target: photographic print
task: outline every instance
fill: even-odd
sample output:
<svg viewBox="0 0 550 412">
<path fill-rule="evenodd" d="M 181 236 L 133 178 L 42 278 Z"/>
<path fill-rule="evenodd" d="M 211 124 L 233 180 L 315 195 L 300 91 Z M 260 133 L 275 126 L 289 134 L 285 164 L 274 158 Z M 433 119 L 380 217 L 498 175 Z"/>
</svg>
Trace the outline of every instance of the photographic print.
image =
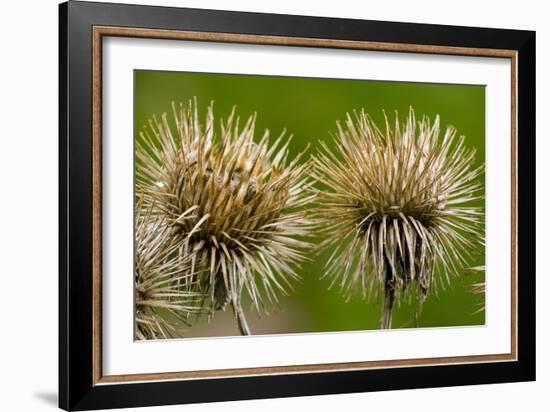
<svg viewBox="0 0 550 412">
<path fill-rule="evenodd" d="M 387 329 L 481 326 L 485 324 L 485 172 L 485 85 L 469 85 L 140 70 L 134 70 L 135 186 L 134 272 L 135 280 L 135 340 L 278 334 L 317 333 Z"/>
</svg>

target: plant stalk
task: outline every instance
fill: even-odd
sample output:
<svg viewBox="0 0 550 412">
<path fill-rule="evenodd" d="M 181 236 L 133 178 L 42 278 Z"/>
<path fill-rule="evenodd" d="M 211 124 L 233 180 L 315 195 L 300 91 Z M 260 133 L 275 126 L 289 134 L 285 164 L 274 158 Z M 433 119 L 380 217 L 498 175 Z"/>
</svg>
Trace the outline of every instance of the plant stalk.
<svg viewBox="0 0 550 412">
<path fill-rule="evenodd" d="M 393 274 L 391 273 L 391 269 L 387 266 L 386 273 L 386 278 L 384 296 L 384 300 L 381 319 L 380 322 L 380 329 L 391 329 L 392 317 L 392 312 L 394 304 L 395 296 L 395 291 L 393 285 Z"/>
<path fill-rule="evenodd" d="M 237 303 L 233 303 L 232 306 L 235 316 L 239 330 L 242 336 L 246 336 L 251 335 L 250 329 L 248 325 L 247 321 L 241 306 Z"/>
</svg>

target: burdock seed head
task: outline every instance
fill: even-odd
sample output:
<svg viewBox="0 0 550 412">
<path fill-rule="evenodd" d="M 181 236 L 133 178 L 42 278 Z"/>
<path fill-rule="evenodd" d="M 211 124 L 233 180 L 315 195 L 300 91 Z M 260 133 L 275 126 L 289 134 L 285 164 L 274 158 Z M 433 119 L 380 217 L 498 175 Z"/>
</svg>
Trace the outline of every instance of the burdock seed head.
<svg viewBox="0 0 550 412">
<path fill-rule="evenodd" d="M 201 295 L 197 290 L 196 284 L 193 280 L 196 274 L 192 271 L 191 256 L 180 253 L 180 243 L 177 236 L 162 216 L 153 215 L 150 208 L 144 207 L 140 200 L 136 205 L 135 224 L 135 303 L 136 307 L 135 318 L 136 325 L 135 334 L 138 339 L 162 339 L 183 337 L 183 329 L 190 314 L 200 310 Z"/>
<path fill-rule="evenodd" d="M 154 118 L 142 134 L 137 146 L 137 184 L 146 201 L 154 206 L 183 237 L 186 249 L 194 254 L 194 265 L 205 270 L 199 278 L 204 290 L 209 293 L 212 311 L 222 309 L 231 302 L 243 333 L 249 333 L 242 315 L 241 304 L 242 291 L 246 290 L 255 306 L 260 309 L 263 297 L 276 302 L 276 291 L 285 292 L 291 284 L 290 280 L 298 277 L 293 265 L 303 260 L 303 249 L 310 246 L 301 238 L 308 234 L 311 224 L 302 208 L 311 201 L 312 195 L 307 191 L 309 163 L 300 163 L 301 156 L 288 160 L 288 140 L 283 134 L 270 145 L 267 129 L 258 141 L 254 141 L 255 114 L 241 126 L 233 110 L 227 120 L 215 131 L 212 104 L 208 109 L 205 122 L 201 125 L 196 103 L 187 105 L 173 106 L 173 123 L 165 113 L 160 120 Z"/>
<path fill-rule="evenodd" d="M 474 314 L 485 311 L 485 303 L 486 285 L 485 280 L 473 283 L 468 286 L 468 293 L 482 297 L 476 305 L 477 309 L 475 310 Z M 485 265 L 481 266 L 470 267 L 465 273 L 470 274 L 482 273 L 486 271 Z"/>
<path fill-rule="evenodd" d="M 417 124 L 412 107 L 405 125 L 401 126 L 396 116 L 395 125 L 391 127 L 386 116 L 386 129 L 383 133 L 365 112 L 347 116 L 344 127 L 338 124 L 334 152 L 324 143 L 315 161 L 315 175 L 327 190 L 320 193 L 319 217 L 324 221 L 323 230 L 329 236 L 323 245 L 335 245 L 335 249 L 327 264 L 327 272 L 349 297 L 360 290 L 364 299 L 370 296 L 370 292 L 383 292 L 390 311 L 394 300 L 414 290 L 422 301 L 433 287 L 433 283 L 443 285 L 448 282 L 451 274 L 457 274 L 466 265 L 472 253 L 483 244 L 482 226 L 483 210 L 469 203 L 482 198 L 480 177 L 485 167 L 474 167 L 475 150 L 466 148 L 464 136 L 458 137 L 455 129 L 449 125 L 441 136 L 439 115 L 432 124 L 425 116 Z M 389 319 L 383 320 L 383 327 L 389 327 Z"/>
</svg>

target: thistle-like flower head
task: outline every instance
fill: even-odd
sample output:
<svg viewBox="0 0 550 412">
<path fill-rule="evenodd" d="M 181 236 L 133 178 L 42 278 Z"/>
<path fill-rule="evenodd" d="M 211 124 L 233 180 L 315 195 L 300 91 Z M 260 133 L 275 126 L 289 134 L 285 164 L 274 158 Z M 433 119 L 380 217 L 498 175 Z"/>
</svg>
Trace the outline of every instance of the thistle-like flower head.
<svg viewBox="0 0 550 412">
<path fill-rule="evenodd" d="M 135 301 L 136 309 L 135 316 L 136 328 L 135 333 L 137 338 L 141 340 L 150 339 L 162 339 L 182 337 L 182 326 L 187 323 L 188 316 L 200 310 L 201 295 L 198 291 L 193 279 L 195 275 L 192 270 L 191 259 L 189 255 L 182 254 L 180 250 L 181 245 L 173 230 L 161 216 L 151 215 L 151 209 L 143 207 L 142 203 L 138 202 L 136 206 L 135 227 Z"/>
<path fill-rule="evenodd" d="M 173 106 L 173 124 L 165 113 L 159 121 L 152 119 L 137 145 L 137 184 L 147 203 L 154 204 L 158 213 L 165 217 L 183 238 L 186 248 L 195 255 L 194 264 L 206 271 L 199 277 L 204 289 L 209 292 L 213 310 L 223 308 L 229 302 L 239 308 L 242 291 L 246 290 L 257 308 L 262 306 L 262 296 L 272 301 L 276 300 L 276 290 L 285 291 L 292 278 L 298 277 L 293 265 L 303 260 L 303 249 L 309 247 L 302 237 L 308 234 L 310 225 L 302 208 L 311 200 L 311 193 L 304 190 L 308 183 L 308 163 L 300 163 L 301 155 L 288 161 L 288 140 L 282 134 L 273 144 L 269 144 L 269 131 L 265 132 L 258 141 L 254 141 L 255 115 L 250 117 L 241 127 L 234 111 L 215 131 L 213 108 L 209 106 L 204 125 L 200 121 L 196 105 L 189 102 L 188 106 Z"/>
<path fill-rule="evenodd" d="M 480 176 L 483 172 L 483 166 L 474 168 L 475 150 L 466 148 L 464 136 L 458 137 L 455 129 L 449 125 L 441 135 L 439 115 L 432 123 L 425 116 L 417 124 L 412 107 L 405 125 L 400 126 L 397 116 L 393 127 L 386 121 L 385 133 L 381 131 L 363 110 L 360 114 L 348 115 L 344 126 L 337 124 L 334 152 L 324 142 L 315 162 L 315 175 L 327 190 L 320 193 L 319 217 L 324 221 L 323 228 L 328 237 L 321 245 L 335 245 L 334 252 L 327 262 L 327 273 L 348 297 L 361 290 L 363 298 L 368 298 L 371 293 L 392 289 L 396 296 L 415 290 L 421 299 L 426 298 L 435 280 L 436 286 L 448 283 L 450 274 L 457 274 L 466 265 L 472 253 L 483 244 L 482 226 L 483 212 L 481 208 L 473 206 L 471 202 L 482 198 Z"/>
<path fill-rule="evenodd" d="M 486 284 L 485 280 L 470 284 L 468 288 L 469 293 L 482 297 L 476 305 L 477 309 L 474 313 L 484 312 L 485 308 L 485 304 Z M 483 273 L 486 269 L 485 265 L 479 266 L 469 268 L 468 273 L 470 274 Z"/>
</svg>

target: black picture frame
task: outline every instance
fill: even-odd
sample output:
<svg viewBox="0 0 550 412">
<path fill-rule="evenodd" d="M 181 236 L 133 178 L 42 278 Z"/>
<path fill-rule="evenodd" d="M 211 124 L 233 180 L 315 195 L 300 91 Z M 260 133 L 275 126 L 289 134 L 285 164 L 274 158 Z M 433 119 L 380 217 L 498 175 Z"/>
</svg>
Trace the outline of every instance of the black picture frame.
<svg viewBox="0 0 550 412">
<path fill-rule="evenodd" d="M 313 395 L 525 381 L 535 380 L 535 32 L 526 31 L 296 16 L 69 1 L 59 6 L 59 345 L 59 406 L 66 410 L 84 410 Z M 99 385 L 94 383 L 93 320 L 94 316 L 92 262 L 94 258 L 92 148 L 93 113 L 92 102 L 92 39 L 94 26 L 104 26 L 310 38 L 418 45 L 510 50 L 517 53 L 517 240 L 517 360 L 345 371 L 300 373 L 208 379 L 177 380 Z"/>
</svg>

